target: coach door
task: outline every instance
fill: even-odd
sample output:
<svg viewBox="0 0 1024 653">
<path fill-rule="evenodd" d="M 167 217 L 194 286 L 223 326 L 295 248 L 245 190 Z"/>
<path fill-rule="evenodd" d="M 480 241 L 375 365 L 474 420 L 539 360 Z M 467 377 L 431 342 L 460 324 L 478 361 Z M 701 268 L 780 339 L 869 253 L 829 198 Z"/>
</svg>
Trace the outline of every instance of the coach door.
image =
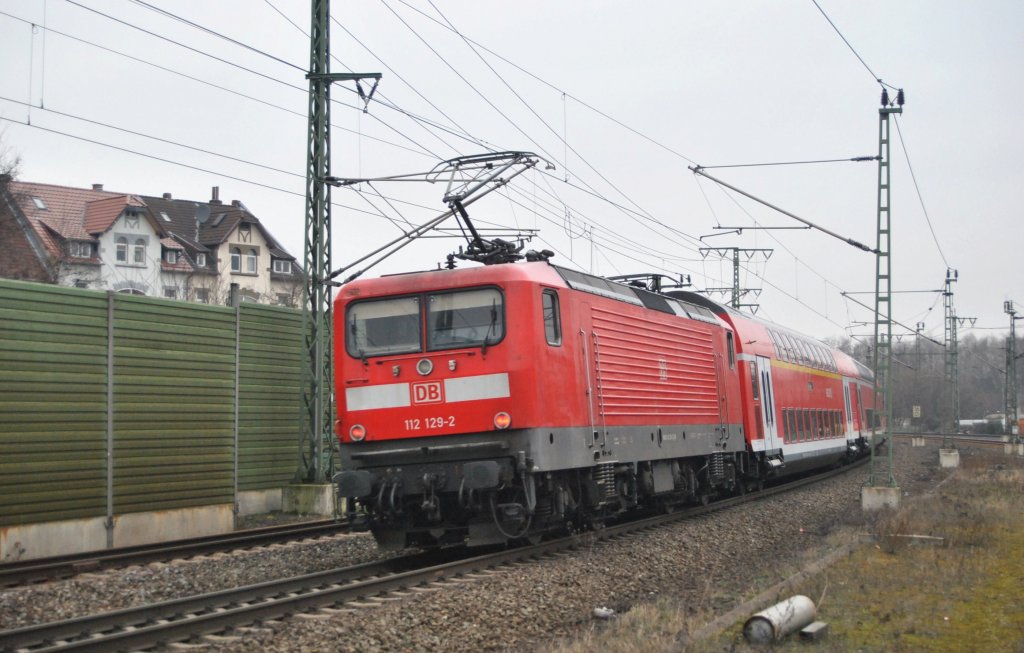
<svg viewBox="0 0 1024 653">
<path fill-rule="evenodd" d="M 844 394 L 846 429 L 847 439 L 855 439 L 854 429 L 853 414 L 852 410 L 850 386 L 847 382 L 843 384 Z"/>
<path fill-rule="evenodd" d="M 766 452 L 781 448 L 779 441 L 775 410 L 774 391 L 771 372 L 770 359 L 762 356 L 756 356 L 756 366 L 761 389 L 761 410 L 764 427 L 765 446 Z"/>
<path fill-rule="evenodd" d="M 598 334 L 593 330 L 593 322 L 590 304 L 583 303 L 581 307 L 581 321 L 579 335 L 583 368 L 585 372 L 588 416 L 592 434 L 586 439 L 588 447 L 604 447 L 607 433 L 604 424 L 604 413 L 602 401 L 602 395 L 600 363 L 600 346 Z"/>
</svg>

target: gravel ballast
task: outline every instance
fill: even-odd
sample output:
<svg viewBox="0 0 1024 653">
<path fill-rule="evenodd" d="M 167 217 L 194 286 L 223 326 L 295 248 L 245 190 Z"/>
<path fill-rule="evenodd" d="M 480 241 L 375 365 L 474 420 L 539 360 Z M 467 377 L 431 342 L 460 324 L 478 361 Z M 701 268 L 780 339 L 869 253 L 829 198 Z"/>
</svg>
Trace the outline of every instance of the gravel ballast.
<svg viewBox="0 0 1024 653">
<path fill-rule="evenodd" d="M 572 636 L 592 621 L 595 607 L 609 607 L 621 613 L 636 604 L 664 596 L 703 615 L 724 612 L 758 590 L 785 578 L 829 545 L 836 530 L 864 532 L 866 518 L 860 508 L 860 491 L 868 471 L 863 467 L 822 483 L 629 538 L 586 546 L 568 555 L 494 571 L 485 578 L 451 584 L 392 602 L 348 612 L 298 616 L 238 632 L 242 639 L 218 638 L 207 650 L 260 651 L 529 650 Z M 0 593 L 0 628 L 5 629 L 131 606 L 364 562 L 382 557 L 366 534 L 341 536 L 195 560 L 109 571 Z M 895 453 L 895 475 L 905 495 L 911 497 L 929 490 L 946 475 L 938 466 L 936 447 L 914 448 L 900 442 Z"/>
</svg>

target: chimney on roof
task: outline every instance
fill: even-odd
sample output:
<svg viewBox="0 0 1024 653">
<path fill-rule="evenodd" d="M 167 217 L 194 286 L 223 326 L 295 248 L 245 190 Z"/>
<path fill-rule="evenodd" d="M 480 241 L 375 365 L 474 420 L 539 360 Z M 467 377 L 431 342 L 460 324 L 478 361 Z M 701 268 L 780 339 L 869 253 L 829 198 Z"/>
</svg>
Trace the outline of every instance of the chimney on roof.
<svg viewBox="0 0 1024 653">
<path fill-rule="evenodd" d="M 219 187 L 215 185 L 212 189 L 212 196 L 209 204 L 213 204 L 217 205 L 222 204 L 221 200 L 219 198 Z"/>
<path fill-rule="evenodd" d="M 96 183 L 92 184 L 92 189 L 95 191 L 102 191 L 103 189 L 103 184 L 101 183 Z"/>
<path fill-rule="evenodd" d="M 231 204 L 233 205 L 231 206 L 238 208 L 242 206 L 242 205 L 241 201 L 237 200 L 232 200 Z"/>
<path fill-rule="evenodd" d="M 170 200 L 172 199 L 172 195 L 170 192 L 166 192 L 161 196 L 166 200 Z"/>
</svg>

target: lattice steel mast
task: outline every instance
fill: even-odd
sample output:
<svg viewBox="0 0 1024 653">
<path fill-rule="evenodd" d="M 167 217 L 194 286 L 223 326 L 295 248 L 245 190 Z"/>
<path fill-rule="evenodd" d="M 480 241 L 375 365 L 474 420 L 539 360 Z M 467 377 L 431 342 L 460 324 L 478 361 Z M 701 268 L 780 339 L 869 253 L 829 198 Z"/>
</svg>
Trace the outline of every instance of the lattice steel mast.
<svg viewBox="0 0 1024 653">
<path fill-rule="evenodd" d="M 956 282 L 958 278 L 958 271 L 954 269 L 947 269 L 943 296 L 944 300 L 944 342 L 946 350 L 945 361 L 945 385 L 950 415 L 942 445 L 943 449 L 954 449 L 953 435 L 958 432 L 959 426 L 958 360 L 957 320 L 953 303 L 952 283 Z"/>
<path fill-rule="evenodd" d="M 741 297 L 749 292 L 759 295 L 760 289 L 741 288 L 740 281 L 740 271 L 741 267 L 740 254 L 744 255 L 749 262 L 757 254 L 763 255 L 766 262 L 774 251 L 773 249 L 757 248 L 722 247 L 699 248 L 700 253 L 705 259 L 712 251 L 723 259 L 732 258 L 733 282 L 731 288 L 705 288 L 705 292 L 731 292 L 730 306 L 735 309 L 748 308 L 752 309 L 752 313 L 756 314 L 759 304 L 753 303 L 741 303 Z"/>
<path fill-rule="evenodd" d="M 870 470 L 866 486 L 897 486 L 893 471 L 892 415 L 892 300 L 891 226 L 890 203 L 891 196 L 890 179 L 890 134 L 889 127 L 890 115 L 902 113 L 904 98 L 902 89 L 898 91 L 894 107 L 890 105 L 887 91 L 883 89 L 879 114 L 878 199 L 877 223 L 876 273 L 873 364 L 875 379 L 875 410 L 871 425 L 872 432 Z M 876 453 L 879 399 L 883 402 L 881 414 L 884 418 L 882 423 L 883 435 L 887 443 L 885 457 Z"/>
<path fill-rule="evenodd" d="M 1007 344 L 1006 379 L 1006 406 L 1005 411 L 1008 433 L 1013 434 L 1013 427 L 1018 422 L 1018 392 L 1016 366 L 1017 360 L 1015 326 L 1016 321 L 1024 318 L 1017 316 L 1013 301 L 1004 301 L 1004 312 L 1010 316 L 1010 329 Z M 1022 441 L 1021 434 L 1019 430 L 1013 441 L 1018 444 Z"/>
<path fill-rule="evenodd" d="M 381 74 L 330 73 L 329 25 L 330 17 L 330 0 L 311 0 L 311 38 L 310 65 L 308 74 L 309 88 L 304 263 L 305 342 L 308 360 L 305 376 L 304 410 L 297 482 L 324 483 L 331 467 L 336 441 L 333 434 L 333 392 L 331 346 L 331 288 L 327 278 L 331 271 L 331 210 L 330 187 L 326 182 L 331 170 L 330 141 L 330 86 L 332 82 L 368 78 L 380 80 Z"/>
</svg>

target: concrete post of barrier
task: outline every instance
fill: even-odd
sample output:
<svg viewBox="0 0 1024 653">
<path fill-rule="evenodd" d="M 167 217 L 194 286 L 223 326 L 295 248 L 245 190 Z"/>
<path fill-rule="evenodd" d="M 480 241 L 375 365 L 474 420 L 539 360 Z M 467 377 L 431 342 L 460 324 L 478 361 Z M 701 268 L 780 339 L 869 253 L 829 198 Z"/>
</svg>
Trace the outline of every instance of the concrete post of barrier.
<svg viewBox="0 0 1024 653">
<path fill-rule="evenodd" d="M 940 467 L 944 469 L 954 468 L 958 468 L 960 463 L 960 455 L 958 449 L 940 449 L 939 453 L 940 459 Z"/>
<path fill-rule="evenodd" d="M 865 486 L 862 489 L 862 511 L 871 511 L 889 508 L 894 510 L 900 507 L 902 494 L 900 487 L 887 487 Z"/>
<path fill-rule="evenodd" d="M 282 502 L 284 512 L 306 515 L 314 515 L 331 516 L 335 514 L 335 496 L 333 484 L 328 483 L 322 484 L 294 484 L 286 486 L 283 490 Z"/>
</svg>

